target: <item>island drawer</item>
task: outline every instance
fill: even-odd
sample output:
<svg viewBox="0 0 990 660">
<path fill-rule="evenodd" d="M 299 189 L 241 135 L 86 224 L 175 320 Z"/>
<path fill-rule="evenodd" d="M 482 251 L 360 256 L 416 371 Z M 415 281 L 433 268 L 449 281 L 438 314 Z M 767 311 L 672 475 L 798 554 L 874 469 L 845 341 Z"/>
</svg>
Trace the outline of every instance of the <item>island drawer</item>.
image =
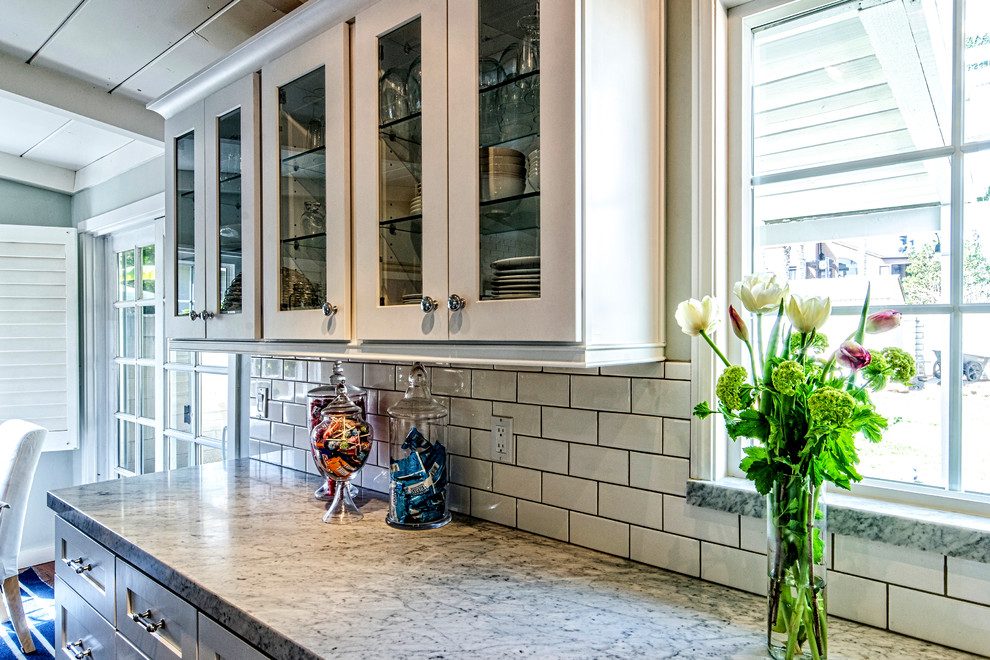
<svg viewBox="0 0 990 660">
<path fill-rule="evenodd" d="M 112 660 L 115 656 L 114 628 L 79 595 L 61 579 L 56 576 L 55 583 L 56 612 L 55 633 L 55 644 L 59 648 L 58 657 L 71 658 L 84 657 L 93 660 Z"/>
<path fill-rule="evenodd" d="M 114 625 L 115 571 L 115 557 L 111 552 L 57 516 L 55 522 L 56 553 L 55 566 L 56 575 L 86 601 L 106 620 Z"/>
<path fill-rule="evenodd" d="M 116 656 L 116 660 L 150 660 L 148 657 L 139 651 L 125 638 L 118 632 L 115 634 Z"/>
<path fill-rule="evenodd" d="M 199 612 L 198 648 L 199 660 L 269 660 L 266 656 L 250 646 L 244 641 L 203 614 Z"/>
<path fill-rule="evenodd" d="M 194 607 L 128 563 L 118 558 L 116 564 L 116 608 L 117 630 L 141 652 L 154 660 L 196 660 L 197 650 L 197 613 Z"/>
</svg>

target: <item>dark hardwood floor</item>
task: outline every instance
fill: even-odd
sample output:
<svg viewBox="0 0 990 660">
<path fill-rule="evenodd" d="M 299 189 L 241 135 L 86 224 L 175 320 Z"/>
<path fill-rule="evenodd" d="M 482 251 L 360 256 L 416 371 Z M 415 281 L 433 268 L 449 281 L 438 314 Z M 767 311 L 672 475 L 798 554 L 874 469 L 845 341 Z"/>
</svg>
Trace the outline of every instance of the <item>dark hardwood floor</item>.
<svg viewBox="0 0 990 660">
<path fill-rule="evenodd" d="M 32 567 L 41 580 L 50 586 L 54 587 L 55 566 L 54 562 L 48 562 L 48 563 L 36 565 Z"/>
</svg>

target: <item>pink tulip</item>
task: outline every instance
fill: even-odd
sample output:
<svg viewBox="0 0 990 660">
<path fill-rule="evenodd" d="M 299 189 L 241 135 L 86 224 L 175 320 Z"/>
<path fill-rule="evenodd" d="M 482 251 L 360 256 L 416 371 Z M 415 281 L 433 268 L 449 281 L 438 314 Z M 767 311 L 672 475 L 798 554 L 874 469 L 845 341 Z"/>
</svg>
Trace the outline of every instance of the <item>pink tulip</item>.
<svg viewBox="0 0 990 660">
<path fill-rule="evenodd" d="M 737 311 L 730 304 L 729 309 L 729 315 L 733 331 L 738 338 L 745 343 L 749 343 L 750 337 L 748 327 L 743 319 Z"/>
<path fill-rule="evenodd" d="M 902 316 L 901 312 L 892 310 L 886 310 L 868 315 L 865 326 L 865 332 L 871 334 L 876 334 L 885 332 L 894 329 L 900 325 Z"/>
<path fill-rule="evenodd" d="M 856 371 L 865 367 L 871 362 L 871 356 L 869 351 L 855 341 L 850 340 L 842 343 L 836 353 L 836 361 L 843 365 Z"/>
</svg>

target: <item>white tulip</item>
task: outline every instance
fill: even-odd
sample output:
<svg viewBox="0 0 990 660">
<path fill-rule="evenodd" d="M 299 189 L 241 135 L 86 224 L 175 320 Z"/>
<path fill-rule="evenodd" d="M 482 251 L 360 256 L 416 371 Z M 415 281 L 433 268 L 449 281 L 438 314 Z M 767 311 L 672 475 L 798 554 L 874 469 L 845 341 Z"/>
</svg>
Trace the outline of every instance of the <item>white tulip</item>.
<svg viewBox="0 0 990 660">
<path fill-rule="evenodd" d="M 733 292 L 749 312 L 759 314 L 773 312 L 778 308 L 780 301 L 786 297 L 788 292 L 788 285 L 779 283 L 775 274 L 767 273 L 755 273 L 744 276 L 742 281 L 736 283 L 733 288 Z"/>
<path fill-rule="evenodd" d="M 709 334 L 713 333 L 719 324 L 720 316 L 717 300 L 710 296 L 705 296 L 703 300 L 691 299 L 681 302 L 676 309 L 675 317 L 683 332 L 690 336 L 697 336 L 702 333 Z"/>
<path fill-rule="evenodd" d="M 821 329 L 830 316 L 831 308 L 830 298 L 825 298 L 813 296 L 805 298 L 792 294 L 785 305 L 785 312 L 795 331 L 804 334 Z"/>
</svg>

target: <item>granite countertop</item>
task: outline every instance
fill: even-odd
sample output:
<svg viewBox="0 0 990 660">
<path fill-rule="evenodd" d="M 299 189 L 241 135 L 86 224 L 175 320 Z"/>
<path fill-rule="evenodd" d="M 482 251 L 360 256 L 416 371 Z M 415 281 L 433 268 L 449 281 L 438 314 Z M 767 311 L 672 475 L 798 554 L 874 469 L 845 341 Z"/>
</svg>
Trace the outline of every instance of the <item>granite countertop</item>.
<svg viewBox="0 0 990 660">
<path fill-rule="evenodd" d="M 325 505 L 311 496 L 320 481 L 303 473 L 247 459 L 74 487 L 49 493 L 49 506 L 64 518 L 274 658 L 375 657 L 406 658 L 485 658 L 508 657 L 573 658 L 764 658 L 763 599 L 739 591 L 460 515 L 448 527 L 426 532 L 399 531 L 385 526 L 386 503 L 378 498 L 358 500 L 366 519 L 346 527 L 321 523 Z M 830 617 L 830 659 L 902 658 L 945 660 L 974 656 Z"/>
</svg>

